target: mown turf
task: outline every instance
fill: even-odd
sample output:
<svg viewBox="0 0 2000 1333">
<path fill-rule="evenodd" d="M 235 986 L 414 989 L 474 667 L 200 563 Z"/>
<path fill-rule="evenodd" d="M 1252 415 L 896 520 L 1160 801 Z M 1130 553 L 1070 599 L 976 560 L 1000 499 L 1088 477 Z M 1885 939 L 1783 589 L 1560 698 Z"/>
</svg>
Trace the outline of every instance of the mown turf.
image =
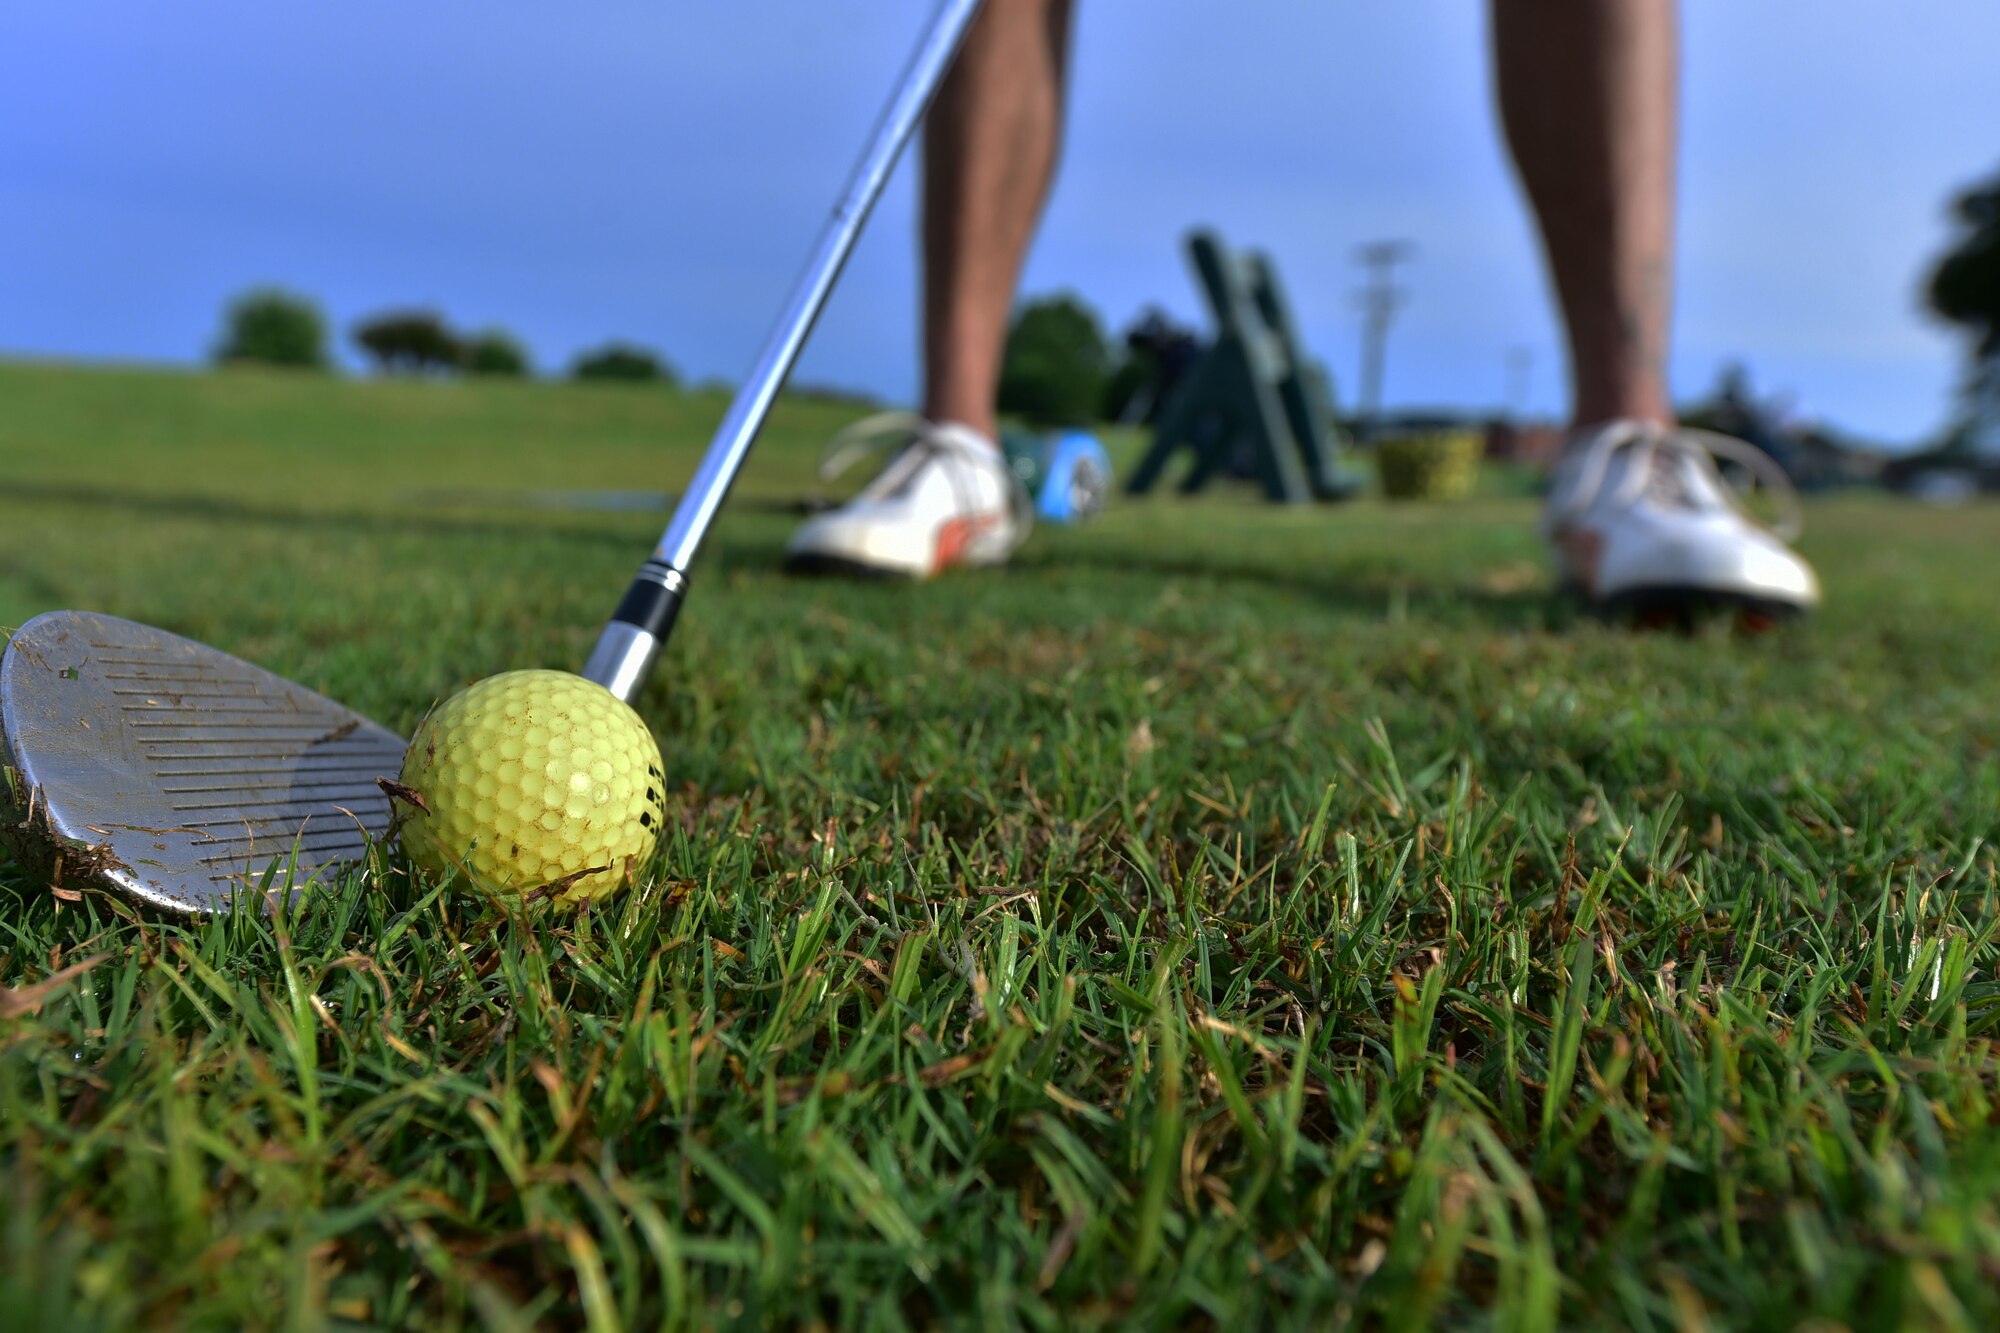
<svg viewBox="0 0 2000 1333">
<path fill-rule="evenodd" d="M 851 411 L 787 404 L 717 537 L 664 670 L 640 702 L 668 754 L 678 818 L 643 889 L 588 916 L 519 913 L 379 863 L 281 920 L 137 921 L 106 899 L 62 900 L 0 866 L 0 1326 L 293 1325 L 1151 1324 L 1994 1327 L 2000 1320 L 1995 833 L 2000 513 L 1918 511 L 1870 497 L 1817 503 L 1805 545 L 1829 586 L 1823 617 L 1767 639 L 1623 634 L 1552 603 L 1525 500 L 1288 512 L 1236 500 L 1123 503 L 1092 528 L 1039 531 L 1013 570 L 914 587 L 787 581 L 775 566 L 818 441 Z M 630 389 L 339 384 L 262 376 L 175 377 L 0 366 L 0 621 L 65 604 L 137 616 L 237 651 L 406 729 L 436 696 L 492 670 L 577 663 L 661 517 L 508 508 L 496 487 L 674 488 L 722 404 Z"/>
</svg>

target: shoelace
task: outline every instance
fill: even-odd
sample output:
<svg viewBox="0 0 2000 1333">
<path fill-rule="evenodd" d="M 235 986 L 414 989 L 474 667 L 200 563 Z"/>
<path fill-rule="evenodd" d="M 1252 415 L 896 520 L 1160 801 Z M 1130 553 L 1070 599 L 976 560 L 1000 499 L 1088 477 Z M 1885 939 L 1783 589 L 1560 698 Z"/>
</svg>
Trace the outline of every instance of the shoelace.
<svg viewBox="0 0 2000 1333">
<path fill-rule="evenodd" d="M 939 459 L 963 509 L 976 508 L 977 494 L 967 470 L 991 459 L 974 457 L 975 449 L 953 433 L 942 432 L 926 418 L 904 411 L 886 411 L 869 416 L 837 432 L 828 442 L 818 466 L 819 481 L 830 484 L 861 459 L 895 448 L 899 451 L 864 489 L 863 494 L 888 495 L 903 487 L 931 458 Z M 1027 536 L 1034 520 L 1034 500 L 1003 457 L 997 464 L 1009 481 L 1009 509 L 1014 522 L 1014 543 L 1017 547 Z"/>
<path fill-rule="evenodd" d="M 1611 499 L 1615 504 L 1629 504 L 1650 486 L 1665 485 L 1684 498 L 1686 484 L 1671 472 L 1672 465 L 1684 460 L 1705 471 L 1723 496 L 1736 494 L 1715 465 L 1718 459 L 1738 464 L 1779 503 L 1780 519 L 1768 528 L 1783 541 L 1793 541 L 1803 529 L 1803 514 L 1798 495 L 1789 477 L 1766 452 L 1747 442 L 1714 432 L 1692 428 L 1668 428 L 1649 423 L 1627 421 L 1607 424 L 1581 445 L 1578 479 L 1553 519 L 1558 521 L 1581 514 L 1601 493 L 1614 458 L 1622 448 L 1638 449 L 1641 455 L 1628 467 Z"/>
</svg>

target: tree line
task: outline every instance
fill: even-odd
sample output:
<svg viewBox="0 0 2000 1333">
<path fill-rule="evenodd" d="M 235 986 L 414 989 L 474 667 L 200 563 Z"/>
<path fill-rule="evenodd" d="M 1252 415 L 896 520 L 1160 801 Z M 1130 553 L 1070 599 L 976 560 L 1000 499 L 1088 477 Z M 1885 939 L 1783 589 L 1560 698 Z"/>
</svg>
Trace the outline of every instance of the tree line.
<svg viewBox="0 0 2000 1333">
<path fill-rule="evenodd" d="M 526 345 L 506 330 L 496 327 L 460 332 L 434 310 L 388 310 L 355 322 L 350 331 L 351 341 L 378 373 L 399 376 L 471 376 L 519 379 L 535 373 Z M 259 364 L 311 370 L 332 369 L 329 324 L 316 303 L 295 293 L 268 287 L 248 291 L 230 303 L 224 315 L 224 332 L 215 350 L 215 359 L 222 364 Z M 636 344 L 614 341 L 578 355 L 568 367 L 569 378 L 588 381 L 651 382 L 673 386 L 681 382 L 677 370 L 655 351 Z"/>
<path fill-rule="evenodd" d="M 1000 410 L 1039 425 L 1070 425 L 1117 418 L 1143 389 L 1189 360 L 1196 345 L 1194 334 L 1150 310 L 1113 342 L 1096 311 L 1074 293 L 1059 293 L 1026 301 L 1016 312 L 1008 336 L 999 392 Z M 436 310 L 389 310 L 358 320 L 348 332 L 354 346 L 377 373 L 403 377 L 469 376 L 525 379 L 535 372 L 525 344 L 502 327 L 458 331 Z M 313 300 L 279 288 L 263 287 L 246 292 L 229 304 L 214 358 L 222 364 L 259 364 L 311 370 L 333 367 L 329 322 Z M 678 370 L 649 348 L 616 340 L 578 355 L 567 369 L 570 379 L 679 384 Z"/>
<path fill-rule="evenodd" d="M 1015 312 L 1006 342 L 998 394 L 1000 411 L 1038 425 L 1083 424 L 1100 420 L 1145 420 L 1200 349 L 1196 335 L 1155 310 L 1147 310 L 1115 339 L 1106 335 L 1104 321 L 1080 296 L 1065 292 L 1026 300 Z M 2000 174 L 1959 193 L 1950 205 L 1960 233 L 1927 277 L 1924 294 L 1932 311 L 1970 332 L 1975 374 L 2000 364 Z M 535 370 L 522 341 L 500 327 L 459 332 L 434 310 L 387 311 L 358 321 L 349 332 L 356 349 L 380 372 L 389 375 L 527 377 Z M 320 369 L 331 367 L 327 321 L 314 302 L 279 288 L 262 288 L 241 295 L 227 310 L 217 360 Z M 611 342 L 577 356 L 566 373 L 578 380 L 679 383 L 677 370 L 656 352 L 635 343 Z"/>
</svg>

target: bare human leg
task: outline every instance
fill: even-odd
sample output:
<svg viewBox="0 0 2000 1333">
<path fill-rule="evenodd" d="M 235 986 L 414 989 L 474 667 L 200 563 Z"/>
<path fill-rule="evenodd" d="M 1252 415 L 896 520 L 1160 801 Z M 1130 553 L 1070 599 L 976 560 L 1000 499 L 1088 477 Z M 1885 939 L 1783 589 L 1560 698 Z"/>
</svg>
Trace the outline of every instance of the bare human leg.
<svg viewBox="0 0 2000 1333">
<path fill-rule="evenodd" d="M 1493 44 L 1500 110 L 1511 152 L 1536 216 L 1567 332 L 1573 383 L 1573 421 L 1578 428 L 1619 418 L 1668 423 L 1672 416 L 1665 375 L 1673 266 L 1674 179 L 1676 160 L 1678 48 L 1676 0 L 1492 0 Z"/>
<path fill-rule="evenodd" d="M 1071 24 L 1071 0 L 988 0 L 930 111 L 925 129 L 923 203 L 923 308 L 924 414 L 933 421 L 961 423 L 991 440 L 996 434 L 995 401 L 1004 342 L 1019 274 L 1051 183 L 1058 152 Z"/>
</svg>

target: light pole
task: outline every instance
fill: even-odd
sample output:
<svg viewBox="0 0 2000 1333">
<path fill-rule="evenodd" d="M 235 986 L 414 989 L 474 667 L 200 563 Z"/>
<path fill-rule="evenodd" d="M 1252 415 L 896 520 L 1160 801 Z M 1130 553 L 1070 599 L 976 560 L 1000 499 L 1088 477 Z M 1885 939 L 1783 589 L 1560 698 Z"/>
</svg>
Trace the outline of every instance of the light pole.
<svg viewBox="0 0 2000 1333">
<path fill-rule="evenodd" d="M 1360 417 L 1371 427 L 1379 414 L 1385 365 L 1387 333 L 1395 313 L 1408 297 L 1408 289 L 1395 285 L 1395 265 L 1414 254 L 1415 244 L 1406 240 L 1382 240 L 1357 246 L 1354 258 L 1367 270 L 1367 282 L 1356 295 L 1364 315 L 1363 359 L 1360 380 Z"/>
</svg>

